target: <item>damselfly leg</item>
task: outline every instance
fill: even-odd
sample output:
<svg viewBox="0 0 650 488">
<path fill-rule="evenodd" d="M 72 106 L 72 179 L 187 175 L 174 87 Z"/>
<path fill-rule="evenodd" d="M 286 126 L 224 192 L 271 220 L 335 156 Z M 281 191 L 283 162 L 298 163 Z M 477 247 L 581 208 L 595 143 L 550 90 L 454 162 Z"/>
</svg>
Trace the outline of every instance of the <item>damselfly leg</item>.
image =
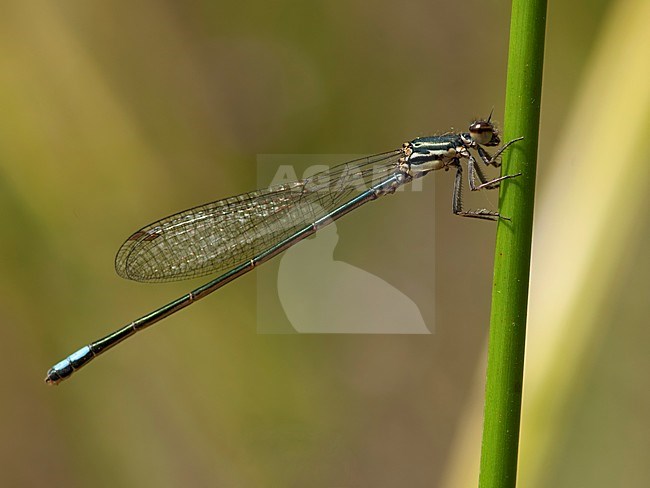
<svg viewBox="0 0 650 488">
<path fill-rule="evenodd" d="M 468 210 L 463 210 L 462 199 L 462 167 L 459 161 L 458 164 L 453 164 L 456 168 L 456 175 L 454 184 L 452 209 L 454 214 L 465 217 L 487 220 L 510 219 L 502 216 L 497 212 L 486 209 Z M 483 189 L 494 189 L 499 188 L 501 181 L 522 175 L 519 173 L 509 175 L 505 175 L 489 180 L 484 174 L 473 155 L 467 152 L 468 166 L 469 187 L 471 191 L 477 191 Z M 487 165 L 499 166 L 502 164 L 496 160 L 505 150 L 514 143 L 524 138 L 520 137 L 512 140 L 505 144 L 496 152 L 494 156 L 490 156 L 488 152 L 479 145 L 476 148 L 483 162 Z M 477 178 L 481 184 L 476 184 Z"/>
<path fill-rule="evenodd" d="M 497 160 L 503 152 L 513 144 L 518 141 L 523 140 L 523 136 L 509 141 L 505 144 L 492 156 L 481 146 L 477 146 L 477 150 L 481 158 L 486 165 L 491 165 L 497 167 L 501 167 L 501 162 Z"/>
</svg>

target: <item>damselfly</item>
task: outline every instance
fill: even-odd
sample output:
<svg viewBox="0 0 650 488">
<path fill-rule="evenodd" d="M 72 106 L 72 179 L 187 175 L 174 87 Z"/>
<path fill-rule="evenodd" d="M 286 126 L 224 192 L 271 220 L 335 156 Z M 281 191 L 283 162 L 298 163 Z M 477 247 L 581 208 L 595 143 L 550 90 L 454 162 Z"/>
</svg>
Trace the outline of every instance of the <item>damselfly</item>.
<svg viewBox="0 0 650 488">
<path fill-rule="evenodd" d="M 461 203 L 462 159 L 467 161 L 469 186 L 472 191 L 498 188 L 500 181 L 520 175 L 507 175 L 487 180 L 470 150 L 474 150 L 485 165 L 501 166 L 497 159 L 504 150 L 520 138 L 507 142 L 492 156 L 483 147 L 497 147 L 500 143 L 498 132 L 489 119 L 473 121 L 467 132 L 417 138 L 404 144 L 400 149 L 348 162 L 308 178 L 213 202 L 166 217 L 145 227 L 131 235 L 118 251 L 115 264 L 117 273 L 122 277 L 143 282 L 159 282 L 186 279 L 221 272 L 220 276 L 187 294 L 136 320 L 107 336 L 83 347 L 48 370 L 45 381 L 50 384 L 58 384 L 93 359 L 127 338 L 204 297 L 277 255 L 329 223 L 366 203 L 384 195 L 393 193 L 400 187 L 433 171 L 455 169 L 452 205 L 453 213 L 460 216 L 489 220 L 503 219 L 498 212 L 485 209 L 464 210 Z"/>
</svg>

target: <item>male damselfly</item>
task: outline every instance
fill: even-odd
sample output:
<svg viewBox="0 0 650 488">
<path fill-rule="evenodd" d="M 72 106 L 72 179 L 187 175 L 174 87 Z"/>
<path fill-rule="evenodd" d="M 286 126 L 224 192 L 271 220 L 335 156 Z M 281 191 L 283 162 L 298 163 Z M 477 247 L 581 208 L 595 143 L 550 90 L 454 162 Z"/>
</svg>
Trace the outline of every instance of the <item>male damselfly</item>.
<svg viewBox="0 0 650 488">
<path fill-rule="evenodd" d="M 160 282 L 187 279 L 222 272 L 220 276 L 103 338 L 83 347 L 49 369 L 45 381 L 50 384 L 58 384 L 93 359 L 127 338 L 204 297 L 277 255 L 321 228 L 364 204 L 381 196 L 393 193 L 400 187 L 433 171 L 455 169 L 452 205 L 453 213 L 460 216 L 489 220 L 504 218 L 497 212 L 485 209 L 464 210 L 461 202 L 462 172 L 461 160 L 467 160 L 469 183 L 471 191 L 498 188 L 500 181 L 520 175 L 505 175 L 490 180 L 486 178 L 470 150 L 474 150 L 487 166 L 501 166 L 497 159 L 507 147 L 522 138 L 507 142 L 492 157 L 484 147 L 495 147 L 501 143 L 497 130 L 489 119 L 473 121 L 467 132 L 417 138 L 396 150 L 351 161 L 305 179 L 239 195 L 189 209 L 154 222 L 131 235 L 118 251 L 115 263 L 117 273 L 122 277 L 143 282 Z"/>
</svg>

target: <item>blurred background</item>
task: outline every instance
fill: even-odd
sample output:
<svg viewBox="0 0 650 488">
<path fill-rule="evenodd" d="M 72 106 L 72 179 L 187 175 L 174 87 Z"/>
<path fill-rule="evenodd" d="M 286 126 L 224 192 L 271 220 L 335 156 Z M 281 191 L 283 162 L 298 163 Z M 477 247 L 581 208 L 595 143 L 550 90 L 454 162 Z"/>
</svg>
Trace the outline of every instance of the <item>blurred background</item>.
<svg viewBox="0 0 650 488">
<path fill-rule="evenodd" d="M 270 2 L 70 1 L 4 1 L 0 29 L 0 357 L 4 383 L 0 405 L 0 485 L 5 486 L 63 486 L 386 487 L 475 486 L 477 481 L 495 227 L 489 223 L 456 218 L 450 214 L 451 173 L 427 178 L 423 195 L 394 195 L 361 209 L 337 223 L 341 252 L 334 257 L 377 274 L 418 302 L 436 304 L 432 335 L 264 335 L 257 332 L 255 272 L 109 353 L 55 389 L 42 383 L 46 370 L 69 353 L 199 285 L 203 281 L 150 285 L 124 281 L 113 272 L 113 257 L 126 236 L 143 225 L 178 210 L 256 188 L 257 154 L 354 154 L 386 151 L 418 136 L 458 129 L 495 108 L 495 118 L 502 121 L 510 6 L 508 2 L 361 2 Z M 650 109 L 649 2 L 642 0 L 549 2 L 520 467 L 520 487 L 648 486 L 650 441 L 648 370 L 650 260 L 647 255 Z M 496 195 L 476 195 L 470 202 L 494 208 Z"/>
</svg>

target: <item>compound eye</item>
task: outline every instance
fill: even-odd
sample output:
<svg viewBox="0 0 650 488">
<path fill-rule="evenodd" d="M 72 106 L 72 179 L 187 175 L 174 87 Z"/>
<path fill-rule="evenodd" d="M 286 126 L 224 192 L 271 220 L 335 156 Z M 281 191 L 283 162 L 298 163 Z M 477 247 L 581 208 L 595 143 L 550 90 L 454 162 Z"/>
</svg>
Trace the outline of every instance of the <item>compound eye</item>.
<svg viewBox="0 0 650 488">
<path fill-rule="evenodd" d="M 477 121 L 470 125 L 469 130 L 470 134 L 472 138 L 477 144 L 482 145 L 490 145 L 493 141 L 494 138 L 498 141 L 493 125 L 488 122 L 484 121 Z"/>
</svg>

